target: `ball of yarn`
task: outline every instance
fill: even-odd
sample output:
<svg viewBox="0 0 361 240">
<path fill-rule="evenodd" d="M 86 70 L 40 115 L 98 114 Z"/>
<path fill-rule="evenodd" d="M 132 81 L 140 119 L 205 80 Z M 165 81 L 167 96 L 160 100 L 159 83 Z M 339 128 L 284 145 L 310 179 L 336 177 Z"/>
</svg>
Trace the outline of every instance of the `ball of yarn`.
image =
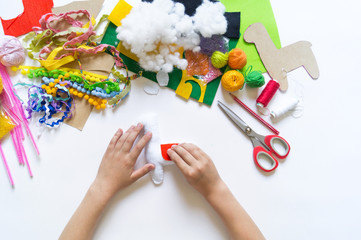
<svg viewBox="0 0 361 240">
<path fill-rule="evenodd" d="M 240 49 L 236 48 L 234 49 L 233 49 L 229 52 L 228 61 L 228 65 L 233 69 L 242 69 L 247 63 L 247 57 L 244 51 Z"/>
<path fill-rule="evenodd" d="M 252 88 L 257 88 L 263 86 L 265 84 L 265 80 L 264 77 L 260 71 L 253 71 L 246 75 L 245 79 L 246 85 Z"/>
<path fill-rule="evenodd" d="M 228 53 L 224 53 L 219 51 L 214 51 L 211 57 L 211 59 L 212 65 L 217 68 L 222 68 L 227 65 L 228 61 Z"/>
<path fill-rule="evenodd" d="M 244 78 L 242 73 L 236 70 L 230 70 L 223 75 L 221 81 L 222 87 L 226 90 L 230 92 L 233 92 L 238 90 L 242 88 L 244 84 Z"/>
<path fill-rule="evenodd" d="M 25 58 L 25 51 L 20 41 L 16 38 L 12 36 L 4 36 L 0 38 L 0 59 L 1 63 L 5 66 L 17 66 L 24 62 Z"/>
</svg>

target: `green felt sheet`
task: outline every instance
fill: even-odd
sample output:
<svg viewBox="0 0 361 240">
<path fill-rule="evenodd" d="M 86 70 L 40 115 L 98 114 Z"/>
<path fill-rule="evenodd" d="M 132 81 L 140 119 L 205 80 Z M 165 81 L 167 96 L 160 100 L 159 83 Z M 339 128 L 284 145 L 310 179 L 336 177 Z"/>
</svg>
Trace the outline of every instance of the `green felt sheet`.
<svg viewBox="0 0 361 240">
<path fill-rule="evenodd" d="M 274 16 L 270 1 L 268 0 L 220 0 L 225 6 L 227 12 L 241 12 L 241 17 L 240 32 L 241 36 L 239 40 L 235 39 L 230 39 L 230 49 L 236 47 L 244 50 L 247 56 L 247 64 L 243 69 L 245 72 L 249 65 L 253 65 L 253 70 L 259 70 L 264 73 L 266 70 L 261 60 L 254 44 L 246 43 L 243 38 L 243 35 L 248 26 L 254 23 L 259 22 L 263 23 L 267 30 L 276 47 L 281 49 L 281 45 L 276 22 Z"/>
<path fill-rule="evenodd" d="M 155 82 L 157 82 L 156 77 L 156 73 L 154 72 L 146 71 L 140 67 L 138 63 L 132 59 L 120 53 L 120 57 L 122 58 L 124 62 L 127 66 L 129 71 L 136 73 L 142 72 L 142 76 Z M 207 84 L 207 86 L 204 98 L 203 103 L 208 105 L 212 105 L 214 99 L 219 85 L 220 84 L 221 76 L 211 82 Z M 107 28 L 103 38 L 101 42 L 103 44 L 108 44 L 116 47 L 119 43 L 119 41 L 116 37 L 117 34 L 116 31 L 117 26 L 110 22 Z M 182 78 L 182 70 L 175 68 L 173 72 L 169 73 L 169 82 L 167 86 L 169 88 L 176 90 Z M 190 97 L 198 100 L 201 94 L 201 90 L 199 86 L 192 81 L 187 81 L 192 84 L 193 88 Z"/>
</svg>

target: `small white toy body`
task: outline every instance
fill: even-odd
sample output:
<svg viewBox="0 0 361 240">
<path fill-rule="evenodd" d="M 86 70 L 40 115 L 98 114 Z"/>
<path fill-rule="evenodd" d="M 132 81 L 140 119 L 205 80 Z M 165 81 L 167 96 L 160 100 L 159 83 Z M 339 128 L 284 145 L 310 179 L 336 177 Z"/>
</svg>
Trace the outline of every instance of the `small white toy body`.
<svg viewBox="0 0 361 240">
<path fill-rule="evenodd" d="M 146 161 L 154 165 L 155 169 L 151 173 L 152 179 L 155 184 L 162 184 L 164 176 L 163 170 L 163 166 L 173 164 L 173 162 L 166 160 L 162 157 L 161 148 L 160 134 L 157 115 L 153 114 L 150 114 L 143 117 L 141 122 L 143 123 L 145 132 L 152 132 L 152 137 L 148 144 L 145 147 L 145 153 Z"/>
</svg>

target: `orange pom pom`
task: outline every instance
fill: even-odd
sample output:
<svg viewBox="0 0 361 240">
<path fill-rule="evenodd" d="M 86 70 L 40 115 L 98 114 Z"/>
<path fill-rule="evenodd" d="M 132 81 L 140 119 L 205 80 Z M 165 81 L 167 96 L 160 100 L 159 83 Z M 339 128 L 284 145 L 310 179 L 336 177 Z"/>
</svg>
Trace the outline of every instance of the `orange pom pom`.
<svg viewBox="0 0 361 240">
<path fill-rule="evenodd" d="M 244 84 L 244 75 L 236 70 L 230 70 L 223 75 L 221 81 L 222 87 L 226 90 L 230 92 L 233 92 L 242 88 Z"/>
<path fill-rule="evenodd" d="M 228 65 L 233 69 L 242 69 L 247 63 L 247 57 L 244 51 L 240 49 L 236 48 L 229 52 Z"/>
</svg>

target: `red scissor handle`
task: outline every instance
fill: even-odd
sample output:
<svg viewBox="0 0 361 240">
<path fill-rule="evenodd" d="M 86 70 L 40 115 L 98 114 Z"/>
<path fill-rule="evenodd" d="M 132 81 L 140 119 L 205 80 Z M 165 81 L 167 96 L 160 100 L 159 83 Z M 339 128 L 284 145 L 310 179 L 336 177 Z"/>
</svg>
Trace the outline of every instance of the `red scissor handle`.
<svg viewBox="0 0 361 240">
<path fill-rule="evenodd" d="M 270 172 L 274 170 L 278 167 L 278 161 L 272 156 L 270 151 L 268 151 L 264 148 L 261 146 L 256 146 L 254 149 L 253 153 L 253 157 L 256 165 L 264 171 L 266 172 Z M 263 159 L 270 162 L 271 164 L 272 165 L 268 168 L 267 168 L 260 163 L 260 160 Z"/>
<path fill-rule="evenodd" d="M 286 158 L 290 151 L 290 146 L 287 141 L 283 138 L 277 135 L 270 135 L 266 136 L 264 141 L 265 143 L 278 158 L 282 159 Z"/>
</svg>

